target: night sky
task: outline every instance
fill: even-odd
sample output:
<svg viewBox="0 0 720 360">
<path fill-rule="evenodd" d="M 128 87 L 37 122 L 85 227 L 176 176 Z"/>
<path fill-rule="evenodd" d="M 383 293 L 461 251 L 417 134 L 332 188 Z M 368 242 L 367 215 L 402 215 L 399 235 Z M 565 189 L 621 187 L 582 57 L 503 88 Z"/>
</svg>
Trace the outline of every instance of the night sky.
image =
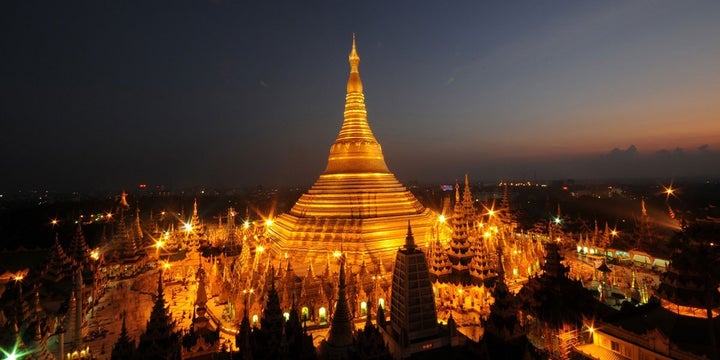
<svg viewBox="0 0 720 360">
<path fill-rule="evenodd" d="M 60 191 L 136 188 L 141 182 L 149 185 L 229 187 L 312 184 L 325 167 L 329 149 L 341 126 L 352 33 L 356 33 L 370 126 L 382 145 L 388 166 L 401 181 L 453 181 L 467 172 L 474 181 L 570 178 L 720 176 L 720 1 L 458 1 L 454 2 L 422 1 L 33 1 L 0 1 L 0 192 L 39 188 Z"/>
</svg>

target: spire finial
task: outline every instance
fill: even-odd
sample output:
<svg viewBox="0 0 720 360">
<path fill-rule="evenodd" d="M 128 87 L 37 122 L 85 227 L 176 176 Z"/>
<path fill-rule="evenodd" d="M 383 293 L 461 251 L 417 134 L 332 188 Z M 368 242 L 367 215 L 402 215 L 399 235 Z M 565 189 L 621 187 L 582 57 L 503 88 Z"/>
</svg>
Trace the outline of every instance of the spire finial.
<svg viewBox="0 0 720 360">
<path fill-rule="evenodd" d="M 362 82 L 359 75 L 359 66 L 360 58 L 358 54 L 356 44 L 355 36 L 353 33 L 353 38 L 351 50 L 349 57 L 350 71 L 350 75 L 347 86 L 347 93 L 353 93 L 357 92 L 362 93 L 363 89 Z"/>
<path fill-rule="evenodd" d="M 360 58 L 357 52 L 356 42 L 356 38 L 354 33 L 353 32 L 353 37 L 351 51 L 349 55 L 349 60 L 351 67 L 351 72 L 358 72 L 358 67 L 360 59 Z"/>
<path fill-rule="evenodd" d="M 416 245 L 414 241 L 414 236 L 412 232 L 410 221 L 409 219 L 408 222 L 408 227 L 406 239 L 405 246 L 406 249 L 411 251 L 416 249 Z"/>
<path fill-rule="evenodd" d="M 459 191 L 459 184 L 457 180 L 456 179 L 455 190 L 455 198 L 456 202 L 459 202 L 460 198 Z"/>
</svg>

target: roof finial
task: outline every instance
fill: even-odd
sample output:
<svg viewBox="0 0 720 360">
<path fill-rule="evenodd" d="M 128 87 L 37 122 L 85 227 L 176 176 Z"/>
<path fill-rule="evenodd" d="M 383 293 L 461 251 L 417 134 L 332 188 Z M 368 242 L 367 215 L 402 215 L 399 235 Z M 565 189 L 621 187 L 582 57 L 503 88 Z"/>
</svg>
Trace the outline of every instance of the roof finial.
<svg viewBox="0 0 720 360">
<path fill-rule="evenodd" d="M 416 245 L 414 241 L 414 236 L 412 232 L 410 221 L 409 219 L 408 222 L 408 227 L 406 239 L 405 246 L 406 249 L 411 251 L 416 249 Z"/>
<path fill-rule="evenodd" d="M 349 55 L 350 71 L 350 75 L 347 86 L 347 93 L 358 92 L 362 92 L 363 90 L 362 82 L 361 82 L 359 74 L 359 66 L 360 58 L 357 52 L 355 36 L 353 33 L 353 39 L 352 44 L 351 51 Z"/>
<path fill-rule="evenodd" d="M 351 67 L 351 72 L 358 72 L 358 67 L 360 59 L 360 58 L 357 52 L 356 43 L 356 38 L 354 33 L 353 32 L 353 37 L 351 51 L 349 55 L 349 60 Z"/>
</svg>

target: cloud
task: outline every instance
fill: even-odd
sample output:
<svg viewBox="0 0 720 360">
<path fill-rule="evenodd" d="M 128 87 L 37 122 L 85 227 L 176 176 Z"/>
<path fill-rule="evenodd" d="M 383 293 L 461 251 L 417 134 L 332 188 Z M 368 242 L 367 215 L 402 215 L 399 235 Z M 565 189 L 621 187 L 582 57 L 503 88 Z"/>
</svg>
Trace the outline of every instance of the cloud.
<svg viewBox="0 0 720 360">
<path fill-rule="evenodd" d="M 638 152 L 638 151 L 635 145 L 630 145 L 626 150 L 622 150 L 618 148 L 615 148 L 609 152 L 607 156 L 610 158 L 615 159 L 631 159 L 635 157 Z"/>
<path fill-rule="evenodd" d="M 468 172 L 480 177 L 482 181 L 491 181 L 499 179 L 527 180 L 580 179 L 590 180 L 607 179 L 650 179 L 692 177 L 720 177 L 720 168 L 716 166 L 720 161 L 720 151 L 710 149 L 709 145 L 687 150 L 679 147 L 645 152 L 632 145 L 626 148 L 616 148 L 601 155 L 594 155 L 541 159 L 519 159 L 510 161 L 476 160 L 470 164 L 463 162 L 451 169 L 457 173 Z"/>
</svg>

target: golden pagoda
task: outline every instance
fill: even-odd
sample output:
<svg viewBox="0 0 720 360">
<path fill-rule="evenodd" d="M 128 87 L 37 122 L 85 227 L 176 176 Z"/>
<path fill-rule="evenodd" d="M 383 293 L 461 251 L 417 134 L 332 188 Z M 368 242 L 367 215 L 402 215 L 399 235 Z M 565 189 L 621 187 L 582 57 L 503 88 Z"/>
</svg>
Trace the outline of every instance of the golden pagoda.
<svg viewBox="0 0 720 360">
<path fill-rule="evenodd" d="M 340 249 L 345 255 L 349 265 L 360 265 L 363 259 L 379 264 L 391 264 L 397 249 L 404 244 L 408 220 L 417 234 L 426 234 L 435 223 L 436 218 L 430 210 L 423 207 L 410 191 L 397 180 L 386 165 L 381 146 L 375 137 L 368 123 L 362 83 L 358 69 L 360 61 L 353 36 L 352 48 L 349 57 L 350 68 L 344 112 L 344 121 L 337 138 L 330 148 L 327 167 L 312 187 L 300 197 L 291 210 L 275 219 L 268 230 L 270 238 L 276 244 L 271 249 L 277 255 L 286 256 L 299 264 L 294 269 L 306 269 L 308 263 L 324 264 L 329 254 L 339 254 Z"/>
</svg>

